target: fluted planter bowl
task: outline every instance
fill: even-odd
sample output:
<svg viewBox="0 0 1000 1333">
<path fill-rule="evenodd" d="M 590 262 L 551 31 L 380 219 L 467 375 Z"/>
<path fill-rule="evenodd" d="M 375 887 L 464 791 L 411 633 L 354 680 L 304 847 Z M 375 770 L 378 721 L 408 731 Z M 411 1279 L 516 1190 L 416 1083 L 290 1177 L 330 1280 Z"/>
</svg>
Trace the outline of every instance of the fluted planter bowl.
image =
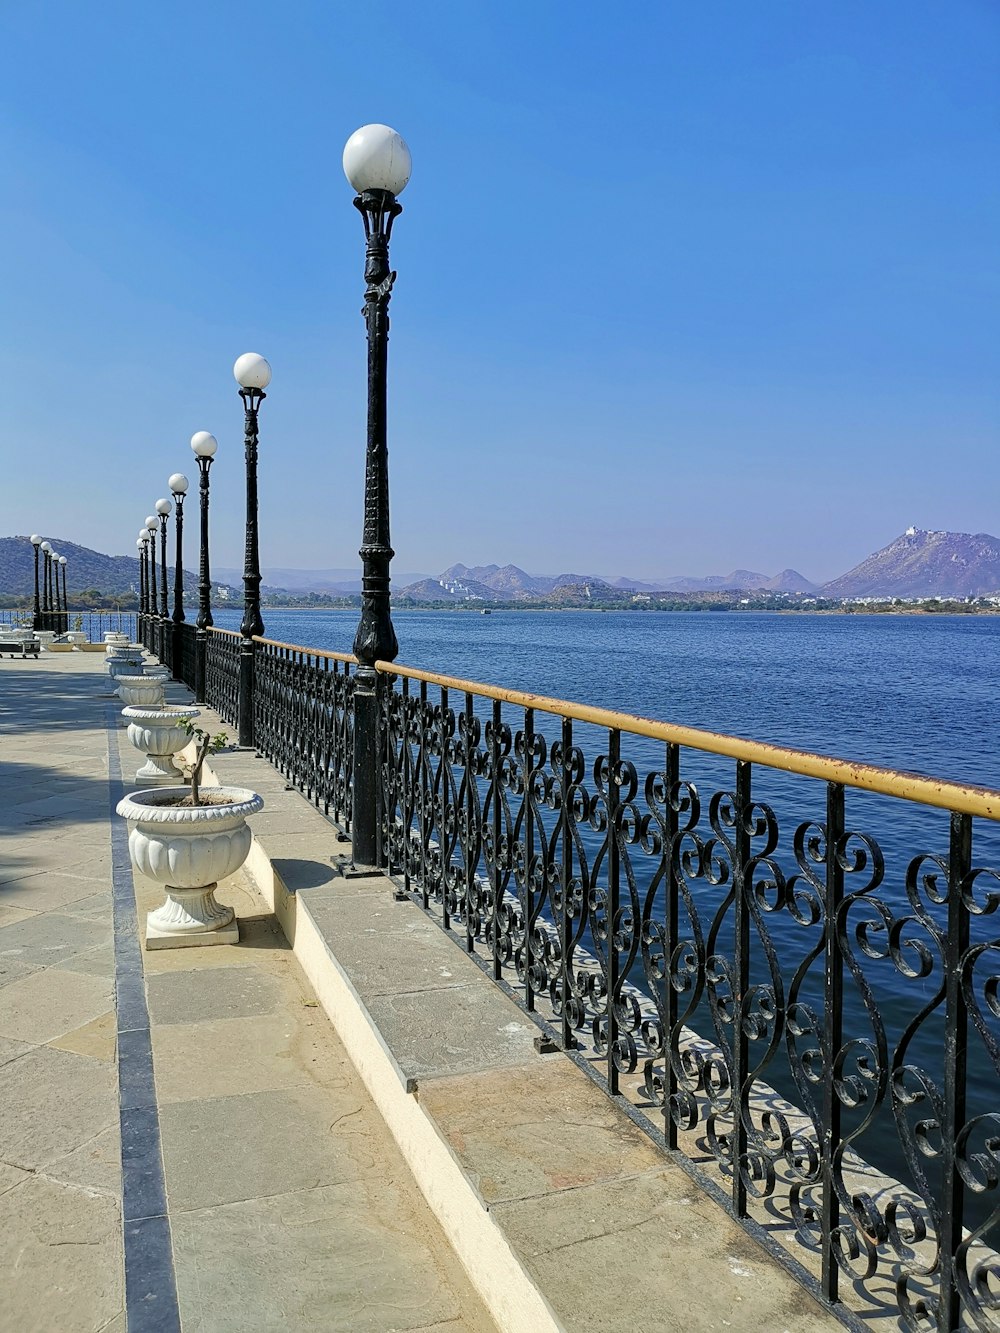
<svg viewBox="0 0 1000 1333">
<path fill-rule="evenodd" d="M 201 710 L 191 707 L 146 707 L 130 706 L 122 709 L 122 716 L 128 724 L 127 733 L 132 744 L 147 756 L 147 762 L 137 770 L 136 781 L 141 785 L 148 783 L 175 783 L 183 777 L 172 757 L 185 748 L 190 739 L 183 723 L 199 716 Z"/>
<path fill-rule="evenodd" d="M 141 675 L 117 675 L 116 680 L 118 696 L 127 707 L 149 708 L 162 708 L 164 704 L 164 686 L 162 677 L 145 674 Z"/>
<path fill-rule="evenodd" d="M 135 792 L 118 803 L 117 813 L 130 822 L 129 847 L 132 862 L 141 874 L 165 887 L 165 903 L 147 916 L 147 948 L 220 941 L 211 937 L 233 925 L 234 911 L 217 903 L 214 896 L 218 881 L 235 873 L 246 860 L 253 838 L 245 820 L 263 807 L 263 798 L 249 789 L 230 787 L 204 787 L 203 797 L 227 803 L 185 807 L 178 803 L 190 794 L 187 786 Z"/>
<path fill-rule="evenodd" d="M 143 665 L 143 660 L 141 656 L 132 655 L 110 658 L 106 661 L 106 670 L 115 682 L 121 675 L 135 675 L 139 673 Z"/>
</svg>

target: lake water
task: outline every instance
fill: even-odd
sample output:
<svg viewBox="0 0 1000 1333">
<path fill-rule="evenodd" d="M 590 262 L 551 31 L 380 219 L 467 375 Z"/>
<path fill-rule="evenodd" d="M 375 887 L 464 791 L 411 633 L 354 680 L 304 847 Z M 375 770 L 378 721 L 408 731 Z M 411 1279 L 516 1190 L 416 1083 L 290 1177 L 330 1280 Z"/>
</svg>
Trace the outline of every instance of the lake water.
<svg viewBox="0 0 1000 1333">
<path fill-rule="evenodd" d="M 1000 788 L 1000 731 L 997 702 L 1000 679 L 1000 616 L 810 615 L 805 613 L 513 612 L 476 613 L 400 611 L 394 615 L 402 663 L 478 681 L 523 689 L 688 725 Z M 350 653 L 357 620 L 356 611 L 270 611 L 265 617 L 268 638 Z M 217 626 L 238 629 L 241 612 L 214 612 Z"/>
<path fill-rule="evenodd" d="M 395 617 L 401 664 L 615 709 L 678 723 L 1000 789 L 997 687 L 1000 682 L 1000 617 L 735 613 L 399 612 Z M 907 870 L 918 851 L 948 856 L 948 814 L 896 800 L 848 791 L 847 826 L 875 837 L 885 858 L 885 879 L 875 894 L 895 919 L 910 918 L 898 941 L 900 962 L 888 957 L 886 928 L 863 897 L 848 922 L 850 945 L 862 961 L 891 1053 L 912 1024 L 906 1060 L 931 1071 L 939 1084 L 943 1036 L 940 957 L 907 890 Z M 796 872 L 791 833 L 799 822 L 825 819 L 825 785 L 755 767 L 754 794 L 774 807 L 782 832 L 775 859 L 786 875 Z M 271 611 L 265 616 L 268 638 L 349 653 L 357 620 L 355 611 Z M 875 1122 L 864 1126 L 865 1107 L 845 1115 L 845 1132 L 859 1130 L 858 1151 L 906 1180 L 911 1176 L 900 1157 L 898 1134 L 887 1100 Z M 785 986 L 817 940 L 786 908 L 765 919 Z M 970 1114 L 996 1108 L 998 1075 L 984 1043 L 970 1033 Z M 733 787 L 733 763 L 684 752 L 682 774 L 706 795 Z M 1000 868 L 1000 828 L 979 819 L 973 843 L 973 865 Z M 872 1022 L 858 987 L 846 978 L 845 1033 L 872 1037 Z M 626 737 L 622 753 L 634 762 L 640 778 L 663 765 L 662 745 Z M 990 947 L 977 966 L 973 987 L 990 1032 L 999 1039 L 998 1022 L 985 998 L 996 952 Z M 585 748 L 589 770 L 607 735 L 578 726 L 573 738 Z M 973 918 L 973 942 L 986 944 L 999 934 L 992 911 Z M 820 954 L 799 998 L 821 1005 L 822 958 Z M 797 1096 L 777 1053 L 765 1076 L 794 1101 Z M 858 931 L 863 920 L 875 921 L 875 960 L 866 958 Z M 652 875 L 653 863 L 636 851 L 635 870 L 641 893 Z M 924 946 L 934 963 L 925 977 L 906 974 Z M 757 947 L 752 982 L 768 982 L 764 950 Z M 693 1026 L 710 1034 L 712 1025 L 703 1003 L 690 1017 Z M 714 904 L 701 883 L 703 927 L 710 925 Z M 216 625 L 238 629 L 240 612 L 218 612 Z M 920 893 L 919 902 L 940 929 L 945 916 Z M 978 887 L 981 900 L 1000 883 L 985 875 Z M 542 718 L 538 725 L 551 744 L 557 731 Z M 600 839 L 585 832 L 584 844 L 593 855 Z M 725 952 L 729 930 L 724 926 L 717 945 Z M 862 888 L 847 875 L 847 893 Z M 638 966 L 631 979 L 645 986 Z"/>
</svg>

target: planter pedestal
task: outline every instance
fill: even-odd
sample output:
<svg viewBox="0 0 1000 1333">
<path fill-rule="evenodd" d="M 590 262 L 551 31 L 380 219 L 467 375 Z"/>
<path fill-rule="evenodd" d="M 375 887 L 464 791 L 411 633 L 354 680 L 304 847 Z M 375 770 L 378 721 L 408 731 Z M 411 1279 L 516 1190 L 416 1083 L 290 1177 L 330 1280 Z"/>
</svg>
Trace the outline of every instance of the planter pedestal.
<svg viewBox="0 0 1000 1333">
<path fill-rule="evenodd" d="M 129 706 L 122 710 L 122 717 L 126 720 L 128 737 L 132 744 L 147 756 L 147 762 L 137 770 L 135 780 L 141 786 L 162 783 L 176 785 L 183 775 L 172 757 L 184 749 L 189 739 L 183 724 L 199 716 L 199 710 L 195 708 L 173 707 L 145 707 Z"/>
<path fill-rule="evenodd" d="M 163 886 L 166 901 L 147 916 L 145 946 L 148 950 L 239 943 L 239 928 L 232 909 L 220 905 L 214 897 L 218 882 L 235 873 L 244 864 L 253 839 L 245 818 L 263 808 L 261 796 L 243 788 L 208 788 L 215 799 L 222 798 L 226 803 L 194 807 L 175 804 L 188 795 L 187 787 L 136 792 L 120 801 L 116 811 L 130 822 L 129 850 L 133 865 L 143 875 Z"/>
<path fill-rule="evenodd" d="M 165 903 L 146 916 L 146 946 L 148 950 L 209 945 L 234 944 L 239 942 L 239 927 L 233 910 L 218 903 L 214 896 L 217 883 L 187 890 L 164 884 Z"/>
</svg>

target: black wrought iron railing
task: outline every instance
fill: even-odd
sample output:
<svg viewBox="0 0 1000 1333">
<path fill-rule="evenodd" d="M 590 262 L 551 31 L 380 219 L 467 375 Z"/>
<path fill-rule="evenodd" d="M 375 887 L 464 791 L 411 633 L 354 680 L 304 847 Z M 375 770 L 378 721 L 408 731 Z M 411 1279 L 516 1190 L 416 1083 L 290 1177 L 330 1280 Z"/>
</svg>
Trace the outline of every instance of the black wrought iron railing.
<svg viewBox="0 0 1000 1333">
<path fill-rule="evenodd" d="M 133 640 L 137 632 L 137 616 L 135 612 L 104 611 L 71 611 L 61 614 L 67 631 L 85 634 L 88 642 L 101 643 L 106 632 L 125 633 Z M 32 610 L 0 608 L 0 626 L 31 627 L 33 620 Z"/>
<path fill-rule="evenodd" d="M 346 830 L 350 830 L 353 753 L 353 657 L 259 638 L 255 641 L 254 685 L 254 737 L 257 750 L 274 764 L 294 786 Z"/>
<path fill-rule="evenodd" d="M 197 663 L 197 631 L 194 625 L 183 622 L 174 626 L 174 655 L 173 672 L 175 677 L 194 692 L 196 685 Z"/>
<path fill-rule="evenodd" d="M 213 627 L 208 630 L 206 653 L 206 701 L 229 725 L 238 726 L 239 702 L 239 660 L 241 636 L 235 632 Z"/>
<path fill-rule="evenodd" d="M 1000 1307 L 1000 943 L 1000 793 L 883 770 L 379 663 L 382 692 L 381 856 L 386 868 L 610 1095 L 850 1326 L 863 1327 L 874 1309 L 896 1309 L 905 1328 L 996 1329 Z"/>
</svg>

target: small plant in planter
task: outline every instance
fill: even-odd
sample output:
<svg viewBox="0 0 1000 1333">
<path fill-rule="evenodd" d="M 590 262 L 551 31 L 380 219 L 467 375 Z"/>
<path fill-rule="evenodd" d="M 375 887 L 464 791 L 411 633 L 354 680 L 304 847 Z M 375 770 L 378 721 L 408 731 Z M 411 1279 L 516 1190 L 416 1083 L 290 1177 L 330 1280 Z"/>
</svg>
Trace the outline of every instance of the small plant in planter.
<svg viewBox="0 0 1000 1333">
<path fill-rule="evenodd" d="M 225 733 L 214 734 L 195 725 L 189 716 L 179 724 L 196 745 L 189 787 L 180 786 L 135 792 L 118 803 L 117 812 L 130 822 L 129 851 L 136 870 L 164 887 L 165 903 L 147 915 L 145 948 L 153 949 L 239 942 L 239 932 L 233 909 L 218 903 L 214 896 L 218 881 L 235 873 L 247 858 L 253 838 L 245 820 L 264 806 L 260 795 L 248 789 L 227 786 L 202 789 L 202 769 L 209 755 L 220 751 L 229 741 Z"/>
<path fill-rule="evenodd" d="M 217 754 L 228 745 L 228 734 L 221 732 L 214 735 L 204 729 L 197 726 L 189 719 L 184 722 L 183 728 L 189 737 L 195 741 L 196 747 L 195 761 L 190 772 L 190 796 L 180 803 L 196 807 L 206 804 L 218 804 L 218 801 L 205 802 L 201 798 L 201 777 L 204 764 L 209 754 Z"/>
</svg>

